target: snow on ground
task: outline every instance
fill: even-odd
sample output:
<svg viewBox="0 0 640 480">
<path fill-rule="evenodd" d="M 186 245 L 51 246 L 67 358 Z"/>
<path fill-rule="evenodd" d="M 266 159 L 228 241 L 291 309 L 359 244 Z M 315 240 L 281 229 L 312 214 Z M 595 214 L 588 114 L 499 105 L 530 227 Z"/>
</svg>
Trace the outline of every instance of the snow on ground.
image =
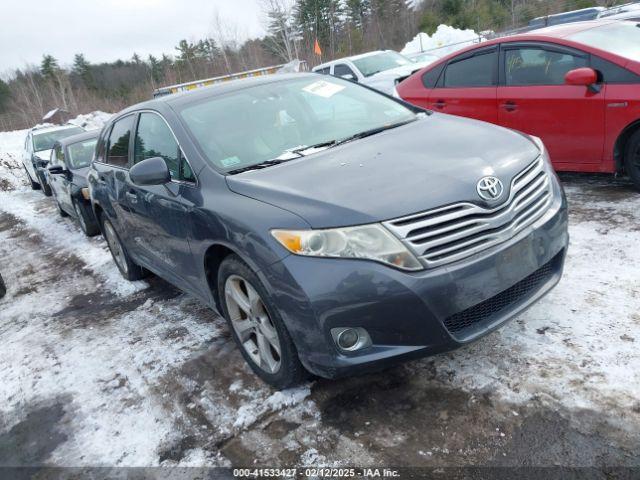
<svg viewBox="0 0 640 480">
<path fill-rule="evenodd" d="M 453 27 L 447 25 L 441 24 L 431 36 L 423 32 L 418 33 L 411 41 L 409 41 L 401 51 L 402 54 L 407 55 L 427 51 L 436 55 L 442 57 L 469 45 L 480 42 L 481 38 L 476 32 L 470 29 L 463 30 Z"/>
</svg>

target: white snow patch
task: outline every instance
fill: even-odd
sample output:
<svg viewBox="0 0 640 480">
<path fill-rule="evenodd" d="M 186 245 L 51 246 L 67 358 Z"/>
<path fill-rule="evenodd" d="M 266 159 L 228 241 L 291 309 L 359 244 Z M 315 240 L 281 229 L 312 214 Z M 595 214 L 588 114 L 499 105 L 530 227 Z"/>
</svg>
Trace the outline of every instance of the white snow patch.
<svg viewBox="0 0 640 480">
<path fill-rule="evenodd" d="M 462 30 L 448 25 L 440 24 L 433 36 L 423 32 L 418 33 L 413 39 L 406 44 L 400 53 L 407 55 L 428 51 L 441 57 L 449 54 L 465 47 L 481 41 L 482 37 L 474 31 L 470 29 Z"/>
<path fill-rule="evenodd" d="M 129 295 L 148 286 L 145 281 L 130 282 L 123 279 L 114 262 L 105 241 L 100 237 L 87 238 L 81 231 L 77 225 L 71 221 L 60 218 L 51 202 L 38 191 L 25 190 L 21 191 L 0 192 L 0 210 L 13 215 L 21 220 L 30 227 L 38 231 L 45 243 L 70 251 L 83 261 L 89 269 L 104 279 L 106 288 L 121 296 Z"/>
<path fill-rule="evenodd" d="M 79 126 L 88 130 L 92 130 L 101 129 L 107 121 L 111 118 L 113 114 L 108 113 L 100 111 L 96 111 L 86 114 L 80 114 L 75 118 L 69 121 L 69 123 Z"/>
</svg>

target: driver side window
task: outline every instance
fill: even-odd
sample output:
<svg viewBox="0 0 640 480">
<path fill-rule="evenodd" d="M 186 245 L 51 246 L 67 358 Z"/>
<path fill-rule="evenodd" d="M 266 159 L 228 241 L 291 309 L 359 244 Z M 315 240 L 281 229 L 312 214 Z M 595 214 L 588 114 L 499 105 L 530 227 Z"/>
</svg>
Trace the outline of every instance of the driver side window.
<svg viewBox="0 0 640 480">
<path fill-rule="evenodd" d="M 195 181 L 194 176 L 186 161 L 181 154 L 180 148 L 172 132 L 163 118 L 154 113 L 144 112 L 139 115 L 138 127 L 136 131 L 134 151 L 134 164 L 138 163 L 143 160 L 154 157 L 159 157 L 163 158 L 170 172 L 171 179 L 191 182 Z"/>
<path fill-rule="evenodd" d="M 571 70 L 587 66 L 587 58 L 565 53 L 539 48 L 512 48 L 505 52 L 505 74 L 507 86 L 564 85 L 564 75 Z"/>
</svg>

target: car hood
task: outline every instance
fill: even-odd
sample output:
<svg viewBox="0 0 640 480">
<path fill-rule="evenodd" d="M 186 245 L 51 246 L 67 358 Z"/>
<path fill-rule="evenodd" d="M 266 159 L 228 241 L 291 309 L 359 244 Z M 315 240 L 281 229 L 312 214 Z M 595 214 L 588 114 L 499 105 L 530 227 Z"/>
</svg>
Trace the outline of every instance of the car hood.
<svg viewBox="0 0 640 480">
<path fill-rule="evenodd" d="M 442 114 L 433 114 L 409 124 L 304 157 L 264 169 L 250 171 L 225 177 L 230 189 L 237 193 L 284 208 L 302 217 L 314 228 L 323 228 L 371 223 L 395 218 L 456 202 L 466 201 L 489 207 L 477 194 L 476 185 L 481 177 L 491 175 L 497 176 L 504 184 L 507 197 L 511 179 L 533 161 L 540 153 L 534 143 L 521 134 L 483 122 Z"/>
<path fill-rule="evenodd" d="M 34 155 L 41 159 L 42 160 L 49 161 L 52 150 L 50 149 L 48 150 L 43 150 L 35 152 Z"/>
</svg>

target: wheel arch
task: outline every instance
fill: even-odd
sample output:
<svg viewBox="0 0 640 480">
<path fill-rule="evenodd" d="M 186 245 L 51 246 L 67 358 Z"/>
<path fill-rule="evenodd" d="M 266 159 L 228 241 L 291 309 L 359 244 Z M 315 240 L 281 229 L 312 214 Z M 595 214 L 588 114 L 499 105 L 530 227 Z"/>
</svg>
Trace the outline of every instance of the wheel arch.
<svg viewBox="0 0 640 480">
<path fill-rule="evenodd" d="M 228 256 L 233 254 L 237 255 L 246 262 L 245 257 L 226 244 L 219 242 L 217 242 L 210 245 L 206 250 L 203 258 L 206 279 L 217 311 L 222 315 L 222 310 L 218 288 L 218 272 L 223 260 Z"/>
<path fill-rule="evenodd" d="M 629 139 L 634 133 L 640 129 L 640 119 L 637 119 L 625 127 L 619 135 L 614 145 L 614 156 L 616 172 L 620 173 L 624 171 L 624 158 L 626 151 L 626 147 Z"/>
</svg>

